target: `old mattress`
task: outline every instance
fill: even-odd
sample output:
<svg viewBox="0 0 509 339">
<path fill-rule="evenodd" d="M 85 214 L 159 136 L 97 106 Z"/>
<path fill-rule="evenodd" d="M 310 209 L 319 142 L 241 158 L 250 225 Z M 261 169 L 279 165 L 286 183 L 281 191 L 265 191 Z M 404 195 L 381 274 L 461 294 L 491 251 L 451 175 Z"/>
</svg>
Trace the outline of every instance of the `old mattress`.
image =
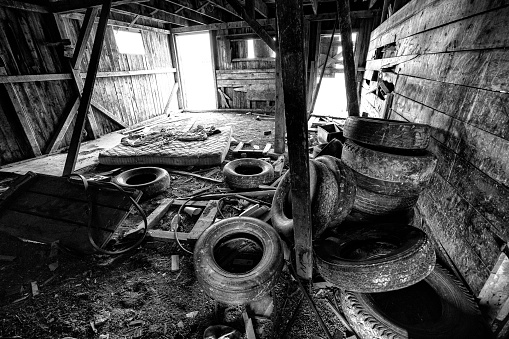
<svg viewBox="0 0 509 339">
<path fill-rule="evenodd" d="M 181 166 L 188 166 L 193 165 L 198 166 L 219 165 L 224 160 L 229 148 L 232 132 L 230 125 L 219 128 L 222 133 L 211 135 L 205 140 L 201 141 L 191 141 L 169 140 L 162 138 L 145 145 L 137 147 L 133 147 L 121 144 L 112 148 L 99 153 L 99 163 L 107 165 L 158 165 Z"/>
</svg>

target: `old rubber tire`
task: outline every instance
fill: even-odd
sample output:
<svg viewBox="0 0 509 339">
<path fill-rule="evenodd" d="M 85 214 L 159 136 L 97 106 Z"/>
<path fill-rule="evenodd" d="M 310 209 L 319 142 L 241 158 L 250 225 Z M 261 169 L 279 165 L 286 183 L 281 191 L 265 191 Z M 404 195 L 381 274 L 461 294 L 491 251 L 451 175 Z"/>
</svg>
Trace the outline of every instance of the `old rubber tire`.
<svg viewBox="0 0 509 339">
<path fill-rule="evenodd" d="M 318 271 L 324 279 L 342 289 L 365 293 L 389 291 L 403 288 L 411 285 L 427 277 L 434 267 L 436 258 L 433 246 L 426 234 L 421 230 L 412 226 L 397 224 L 381 224 L 377 225 L 342 225 L 343 227 L 336 229 L 334 234 L 315 243 L 314 250 Z"/>
<path fill-rule="evenodd" d="M 275 285 L 283 267 L 284 261 L 281 241 L 276 231 L 269 225 L 258 219 L 247 217 L 235 217 L 222 220 L 206 229 L 196 242 L 194 249 L 194 266 L 197 279 L 207 295 L 218 301 L 234 305 L 240 305 L 255 300 L 259 300 L 270 292 Z M 254 244 L 262 251 L 260 260 L 254 260 L 251 268 L 244 272 L 233 272 L 222 267 L 218 258 L 220 250 L 227 244 L 235 241 L 237 239 Z"/>
<path fill-rule="evenodd" d="M 375 192 L 388 195 L 409 196 L 419 194 L 429 184 L 437 163 L 437 159 L 432 153 L 425 151 L 419 154 L 412 154 L 412 155 L 383 152 L 365 147 L 350 140 L 347 140 L 343 148 L 342 159 L 354 172 L 359 187 Z M 385 182 L 382 184 L 376 184 L 381 181 Z"/>
<path fill-rule="evenodd" d="M 277 188 L 273 198 L 271 209 L 271 221 L 272 225 L 281 236 L 288 240 L 293 240 L 293 226 L 292 209 L 289 197 L 291 186 L 291 180 L 290 171 L 287 171 L 284 175 Z M 310 199 L 312 202 L 315 196 L 317 177 L 316 171 L 314 163 L 310 161 L 309 163 Z"/>
<path fill-rule="evenodd" d="M 158 167 L 140 167 L 125 171 L 119 174 L 112 179 L 112 182 L 124 188 L 137 189 L 143 192 L 142 198 L 144 199 L 152 197 L 161 192 L 168 189 L 170 186 L 170 176 L 166 170 Z"/>
<path fill-rule="evenodd" d="M 415 205 L 419 197 L 418 195 L 408 197 L 385 195 L 369 191 L 358 186 L 353 207 L 353 208 L 359 211 L 373 215 L 388 215 L 392 213 L 409 209 Z"/>
<path fill-rule="evenodd" d="M 243 189 L 249 189 L 258 188 L 259 185 L 270 183 L 274 176 L 274 170 L 271 164 L 263 160 L 251 158 L 243 158 L 234 160 L 225 165 L 223 169 L 223 174 L 225 178 L 225 182 L 232 188 Z"/>
<path fill-rule="evenodd" d="M 344 291 L 340 295 L 342 309 L 348 321 L 361 339 L 401 339 L 405 338 L 426 339 L 471 339 L 490 338 L 483 325 L 480 313 L 476 304 L 465 288 L 457 279 L 437 265 L 426 279 L 413 286 L 397 291 L 373 294 Z"/>
<path fill-rule="evenodd" d="M 338 184 L 331 170 L 324 164 L 315 160 L 310 160 L 310 162 L 314 163 L 317 175 L 316 189 L 316 193 L 314 198 L 311 202 L 312 235 L 314 240 L 317 238 L 330 227 L 332 226 L 332 222 L 335 216 L 335 210 L 337 205 L 339 189 L 338 188 Z"/>
<path fill-rule="evenodd" d="M 401 121 L 372 118 L 357 117 L 348 117 L 345 122 L 344 129 L 344 137 L 365 144 L 394 149 L 400 149 L 417 150 L 424 149 L 428 146 L 430 137 L 430 128 L 428 125 Z"/>
<path fill-rule="evenodd" d="M 335 157 L 326 155 L 315 158 L 315 161 L 325 164 L 334 176 L 338 185 L 338 196 L 332 218 L 331 227 L 338 226 L 346 217 L 351 211 L 354 203 L 356 192 L 356 187 L 357 187 L 354 176 L 353 171 L 339 159 Z"/>
</svg>

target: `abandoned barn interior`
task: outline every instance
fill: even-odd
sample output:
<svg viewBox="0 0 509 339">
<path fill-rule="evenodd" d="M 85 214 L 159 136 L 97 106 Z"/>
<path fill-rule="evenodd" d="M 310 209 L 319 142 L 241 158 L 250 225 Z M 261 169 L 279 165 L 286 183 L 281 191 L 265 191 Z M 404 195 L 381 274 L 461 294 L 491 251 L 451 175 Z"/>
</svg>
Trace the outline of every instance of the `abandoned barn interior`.
<svg viewBox="0 0 509 339">
<path fill-rule="evenodd" d="M 508 338 L 509 331 L 509 0 L 0 0 L 0 309 L 0 338 Z M 363 263 L 359 258 L 341 260 L 340 241 L 363 234 L 374 245 L 383 241 L 369 238 L 381 225 L 399 224 L 391 239 L 425 239 L 408 263 L 400 243 L 397 261 L 371 253 L 363 272 L 347 262 Z M 439 311 L 430 311 L 419 291 L 398 301 L 401 295 L 382 296 L 425 283 L 438 293 Z M 157 193 L 129 183 L 129 171 L 156 170 L 140 174 L 158 179 Z M 426 320 L 423 329 L 410 320 L 408 327 L 386 323 L 411 312 Z M 374 300 L 383 300 L 395 310 L 369 315 Z M 218 234 L 239 231 L 240 244 Z M 439 317 L 457 306 L 468 312 Z M 236 268 L 227 274 L 218 257 Z M 262 173 L 245 170 L 251 166 Z"/>
</svg>

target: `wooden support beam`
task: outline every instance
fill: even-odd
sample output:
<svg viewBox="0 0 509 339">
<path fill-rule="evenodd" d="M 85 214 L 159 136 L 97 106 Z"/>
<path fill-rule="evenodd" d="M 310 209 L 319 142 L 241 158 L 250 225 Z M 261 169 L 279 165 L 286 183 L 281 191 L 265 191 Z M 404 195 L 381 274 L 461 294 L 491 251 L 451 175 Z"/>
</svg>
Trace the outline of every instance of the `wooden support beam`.
<svg viewBox="0 0 509 339">
<path fill-rule="evenodd" d="M 347 95 L 347 107 L 349 116 L 359 116 L 359 107 L 356 83 L 356 70 L 354 58 L 352 38 L 352 29 L 350 15 L 349 0 L 337 0 L 339 20 L 339 25 L 341 36 L 341 41 L 345 75 L 345 84 Z"/>
<path fill-rule="evenodd" d="M 175 15 L 185 10 L 199 14 L 205 17 L 207 17 L 220 22 L 224 22 L 222 12 L 218 10 L 214 9 L 211 11 L 205 8 L 210 4 L 207 0 L 200 6 L 195 9 L 191 2 L 183 0 L 151 0 L 147 3 L 151 4 L 155 1 L 157 5 L 156 7 L 163 8 L 161 2 L 168 4 L 172 4 L 180 8 L 174 11 Z"/>
<path fill-rule="evenodd" d="M 141 18 L 158 22 L 165 24 L 172 24 L 185 27 L 191 25 L 189 20 L 181 16 L 168 13 L 161 11 L 154 12 L 152 9 L 138 5 L 128 4 L 130 5 L 123 5 L 112 9 L 111 12 L 135 17 L 140 16 Z"/>
<path fill-rule="evenodd" d="M 178 85 L 177 92 L 178 107 L 180 109 L 184 108 L 184 103 L 182 93 L 182 85 L 180 75 L 180 68 L 178 65 L 178 59 L 176 51 L 176 45 L 175 36 L 176 35 L 172 34 L 168 36 L 169 41 L 170 55 L 172 66 L 174 66 L 177 70 L 175 73 L 175 81 Z"/>
<path fill-rule="evenodd" d="M 312 8 L 314 14 L 317 15 L 318 13 L 318 0 L 311 0 L 311 4 Z"/>
<path fill-rule="evenodd" d="M 117 117 L 97 101 L 92 99 L 91 104 L 94 108 L 95 108 L 105 116 L 123 128 L 127 128 L 127 124 Z"/>
<path fill-rule="evenodd" d="M 254 17 L 249 16 L 244 7 L 236 0 L 227 0 L 230 5 L 235 9 L 250 26 L 261 39 L 268 45 L 271 50 L 276 51 L 277 47 L 275 42 L 263 27 L 256 21 Z"/>
<path fill-rule="evenodd" d="M 26 138 L 34 156 L 38 156 L 42 154 L 40 147 L 37 141 L 35 133 L 31 122 L 30 117 L 24 106 L 21 102 L 19 95 L 16 88 L 11 84 L 5 84 L 5 88 L 8 95 L 10 99 L 17 117 L 24 132 Z M 4 67 L 0 67 L 0 74 L 5 75 L 6 71 Z"/>
<path fill-rule="evenodd" d="M 117 27 L 128 28 L 126 29 L 132 28 L 137 30 L 141 30 L 170 35 L 170 31 L 166 29 L 162 29 L 143 25 L 127 23 L 122 21 L 109 19 L 108 21 L 108 25 Z M 61 15 L 66 18 L 77 20 L 83 20 L 85 14 L 81 13 L 70 13 Z M 97 17 L 94 23 L 97 23 L 98 21 Z"/>
<path fill-rule="evenodd" d="M 64 168 L 63 174 L 67 175 L 73 172 L 78 155 L 81 141 L 81 136 L 85 122 L 86 115 L 89 109 L 92 96 L 104 40 L 105 33 L 109 14 L 111 8 L 112 0 L 105 0 L 101 9 L 101 13 L 97 29 L 88 69 L 88 72 L 83 91 L 83 96 L 79 107 L 75 125 L 72 136 L 66 161 Z"/>
<path fill-rule="evenodd" d="M 45 154 L 50 154 L 56 152 L 59 148 L 59 146 L 65 136 L 65 135 L 77 112 L 78 108 L 80 104 L 80 100 L 79 96 L 74 99 L 73 104 L 66 108 L 61 116 L 58 124 L 56 129 L 51 138 L 45 150 Z"/>
<path fill-rule="evenodd" d="M 276 11 L 277 15 L 281 60 L 285 105 L 290 171 L 292 186 L 292 207 L 293 215 L 297 274 L 302 278 L 309 280 L 312 278 L 313 265 L 312 254 L 312 237 L 311 208 L 309 180 L 309 165 L 307 119 L 305 92 L 305 61 L 303 43 L 303 13 L 302 2 L 298 0 L 276 1 Z"/>
<path fill-rule="evenodd" d="M 70 0 L 68 1 L 62 1 L 50 2 L 50 8 L 53 13 L 61 13 L 59 14 L 75 12 L 87 8 L 94 7 L 98 8 L 102 6 L 103 2 L 102 0 Z M 112 6 L 116 6 L 124 4 L 135 3 L 143 2 L 148 0 L 116 0 L 112 2 Z"/>
<path fill-rule="evenodd" d="M 96 17 L 98 13 L 98 8 L 92 7 L 94 8 L 88 8 L 85 15 L 74 50 L 73 56 L 71 60 L 71 67 L 74 69 L 79 69 L 79 65 L 86 49 L 87 42 L 89 37 Z"/>
<path fill-rule="evenodd" d="M 253 12 L 254 10 L 252 17 L 256 17 L 254 12 L 260 13 L 259 14 L 265 18 L 269 17 L 268 16 L 268 9 L 266 4 L 261 0 L 239 0 L 240 4 L 248 8 L 248 6 L 253 6 Z M 252 5 L 248 3 L 252 1 Z"/>
<path fill-rule="evenodd" d="M 165 106 L 164 111 L 163 111 L 165 115 L 168 114 L 169 109 L 175 93 L 177 92 L 179 86 L 178 82 L 175 82 L 173 85 L 172 90 L 168 99 Z"/>
<path fill-rule="evenodd" d="M 152 0 L 151 2 L 142 3 L 139 6 L 148 8 L 154 10 L 160 11 L 160 12 L 165 14 L 174 15 L 183 19 L 191 21 L 200 24 L 208 24 L 213 22 L 207 17 L 205 17 L 198 13 L 192 12 L 186 14 L 182 13 L 180 14 L 173 10 L 172 6 L 171 6 L 165 2 L 159 2 L 157 3 Z"/>
<path fill-rule="evenodd" d="M 50 13 L 49 7 L 45 6 L 18 1 L 10 0 L 0 0 L 0 7 L 4 7 L 16 9 L 20 10 L 24 10 L 33 12 L 42 13 Z"/>
<path fill-rule="evenodd" d="M 172 29 L 172 32 L 176 34 L 182 33 L 186 33 L 195 31 L 212 30 L 223 30 L 237 28 L 245 28 L 251 26 L 247 22 L 243 21 L 234 21 L 236 22 L 219 23 L 207 25 L 198 26 L 182 27 Z M 257 21 L 262 27 L 271 26 L 275 26 L 275 19 L 262 19 Z"/>
<path fill-rule="evenodd" d="M 281 64 L 281 57 L 280 53 L 276 53 L 276 70 L 275 74 L 276 82 L 276 90 L 275 113 L 275 125 L 274 148 L 274 153 L 283 153 L 286 151 L 285 140 L 286 127 L 285 116 L 285 109 L 283 87 L 282 75 Z"/>
</svg>

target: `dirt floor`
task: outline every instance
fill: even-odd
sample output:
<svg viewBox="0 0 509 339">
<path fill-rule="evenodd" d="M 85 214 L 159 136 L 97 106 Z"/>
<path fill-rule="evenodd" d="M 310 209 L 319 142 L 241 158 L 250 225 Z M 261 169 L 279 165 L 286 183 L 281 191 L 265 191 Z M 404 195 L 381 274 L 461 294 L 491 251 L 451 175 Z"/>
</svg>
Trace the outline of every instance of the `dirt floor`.
<svg viewBox="0 0 509 339">
<path fill-rule="evenodd" d="M 220 304 L 205 295 L 195 277 L 192 257 L 174 243 L 146 242 L 128 254 L 114 257 L 99 254 L 83 256 L 57 249 L 51 245 L 24 241 L 5 235 L 0 235 L 0 338 L 202 338 L 204 330 L 210 325 L 223 324 L 230 325 L 244 333 L 244 324 L 240 308 Z M 285 269 L 274 291 L 275 311 L 270 319 L 256 318 L 257 338 L 326 338 L 313 312 L 296 283 Z M 258 119 L 256 114 L 187 113 L 197 123 L 207 126 L 232 126 L 234 138 L 238 141 L 249 141 L 263 149 L 266 143 L 274 143 L 274 120 L 263 116 Z M 225 190 L 226 184 L 216 184 L 191 177 L 171 174 L 171 189 L 151 199 L 141 202 L 147 214 L 153 211 L 163 198 L 185 197 L 207 187 L 210 192 Z M 315 289 L 311 291 L 319 310 L 334 338 L 342 338 L 344 329 L 326 304 L 326 300 L 334 300 L 333 289 Z M 133 213 L 118 229 L 113 238 L 117 246 L 122 242 L 122 235 L 141 221 L 139 213 Z M 167 230 L 178 207 L 173 207 L 155 228 Z M 96 165 L 81 171 L 88 176 L 108 171 L 115 167 Z M 184 217 L 182 231 L 189 231 L 198 217 Z M 172 272 L 170 255 L 179 254 L 180 269 Z M 0 186 L 6 187 L 16 175 L 0 174 Z M 236 215 L 238 211 L 231 207 L 222 211 L 228 215 Z M 186 171 L 205 173 L 199 168 L 185 168 Z M 222 178 L 222 171 L 216 171 L 214 178 Z M 184 243 L 188 251 L 193 249 Z M 230 152 L 226 159 L 232 159 Z"/>
</svg>

